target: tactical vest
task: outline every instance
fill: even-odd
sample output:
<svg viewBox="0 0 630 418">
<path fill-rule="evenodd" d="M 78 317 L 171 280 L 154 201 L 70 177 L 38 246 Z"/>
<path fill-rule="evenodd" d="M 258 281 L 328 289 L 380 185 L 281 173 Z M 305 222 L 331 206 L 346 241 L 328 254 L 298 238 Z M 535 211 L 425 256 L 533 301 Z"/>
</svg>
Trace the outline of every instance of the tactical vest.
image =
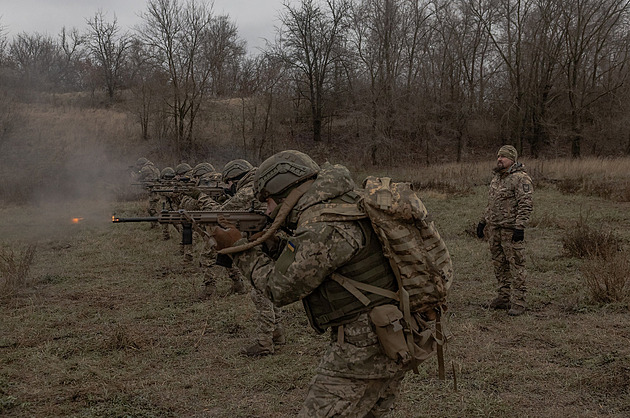
<svg viewBox="0 0 630 418">
<path fill-rule="evenodd" d="M 317 332 L 324 333 L 327 327 L 337 326 L 352 321 L 362 313 L 370 310 L 375 306 L 392 303 L 391 298 L 375 293 L 368 293 L 360 300 L 336 280 L 352 279 L 363 284 L 396 292 L 397 288 L 396 279 L 392 271 L 388 260 L 383 253 L 382 246 L 369 221 L 363 215 L 363 219 L 357 219 L 364 236 L 364 247 L 347 263 L 333 273 L 336 279 L 328 278 L 317 288 L 303 299 L 303 304 L 311 325 Z M 352 192 L 328 202 L 334 204 L 355 202 L 357 195 Z M 301 216 L 299 223 L 302 224 L 306 221 L 322 220 L 318 215 L 315 219 L 305 219 Z M 335 221 L 329 212 L 323 219 L 329 221 Z M 348 220 L 347 216 L 341 215 L 343 220 Z M 313 209 L 318 210 L 316 205 Z"/>
</svg>

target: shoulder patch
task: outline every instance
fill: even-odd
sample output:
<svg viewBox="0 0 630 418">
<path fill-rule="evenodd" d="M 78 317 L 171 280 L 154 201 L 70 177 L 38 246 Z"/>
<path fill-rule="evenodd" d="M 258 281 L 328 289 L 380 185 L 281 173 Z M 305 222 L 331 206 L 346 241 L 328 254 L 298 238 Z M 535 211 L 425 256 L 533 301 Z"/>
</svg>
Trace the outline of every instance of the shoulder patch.
<svg viewBox="0 0 630 418">
<path fill-rule="evenodd" d="M 294 252 L 295 252 L 296 248 L 296 245 L 290 241 L 288 241 L 286 246 L 289 251 Z"/>
</svg>

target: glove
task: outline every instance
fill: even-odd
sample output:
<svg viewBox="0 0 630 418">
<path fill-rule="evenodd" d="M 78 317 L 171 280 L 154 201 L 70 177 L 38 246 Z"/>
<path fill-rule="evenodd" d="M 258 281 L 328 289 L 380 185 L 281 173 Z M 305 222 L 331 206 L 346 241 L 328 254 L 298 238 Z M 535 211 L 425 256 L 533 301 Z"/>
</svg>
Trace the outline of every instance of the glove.
<svg viewBox="0 0 630 418">
<path fill-rule="evenodd" d="M 479 224 L 477 226 L 476 233 L 477 237 L 481 239 L 482 238 L 484 237 L 484 231 L 486 224 L 485 222 L 479 222 Z"/>
<path fill-rule="evenodd" d="M 226 248 L 230 247 L 237 241 L 242 238 L 241 232 L 238 229 L 231 227 L 227 229 L 217 226 L 212 229 L 212 235 L 216 241 L 216 245 L 215 247 L 217 251 Z"/>
<path fill-rule="evenodd" d="M 524 240 L 524 230 L 522 229 L 516 229 L 513 231 L 512 240 L 514 242 L 519 242 Z"/>
<path fill-rule="evenodd" d="M 216 265 L 219 266 L 223 267 L 230 268 L 233 266 L 233 261 L 230 255 L 224 254 L 217 254 L 216 259 Z"/>
</svg>

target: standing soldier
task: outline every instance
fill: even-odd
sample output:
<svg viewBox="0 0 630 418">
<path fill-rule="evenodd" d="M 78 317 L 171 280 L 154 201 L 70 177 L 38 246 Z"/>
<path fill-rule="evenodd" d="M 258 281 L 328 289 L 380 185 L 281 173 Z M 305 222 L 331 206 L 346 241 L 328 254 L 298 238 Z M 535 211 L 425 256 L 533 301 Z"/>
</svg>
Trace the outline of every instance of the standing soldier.
<svg viewBox="0 0 630 418">
<path fill-rule="evenodd" d="M 482 239 L 487 233 L 496 278 L 498 282 L 498 296 L 488 305 L 492 309 L 499 309 L 508 310 L 508 315 L 517 316 L 522 314 L 527 310 L 526 295 L 526 278 L 524 244 L 524 231 L 529 222 L 533 206 L 533 191 L 532 180 L 526 172 L 523 164 L 517 162 L 518 152 L 513 146 L 505 145 L 498 150 L 497 159 L 497 165 L 494 170 L 494 176 L 490 184 L 487 207 L 477 227 L 477 236 Z"/>
<path fill-rule="evenodd" d="M 398 303 L 387 296 L 371 293 L 367 304 L 363 303 L 334 279 L 343 276 L 371 287 L 376 286 L 392 292 L 397 292 L 396 279 L 369 220 L 337 221 L 314 217 L 316 213 L 324 213 L 329 202 L 348 203 L 356 202 L 358 198 L 350 172 L 343 166 L 326 164 L 321 168 L 307 155 L 297 151 L 282 151 L 264 161 L 256 170 L 254 188 L 258 199 L 267 203 L 267 212 L 275 214 L 274 226 L 281 225 L 293 231 L 277 256 L 258 246 L 233 254 L 233 261 L 250 281 L 277 306 L 283 306 L 301 300 L 312 327 L 321 334 L 330 328 L 331 334 L 330 347 L 321 360 L 299 416 L 304 417 L 344 416 L 351 417 L 382 416 L 391 411 L 403 377 L 409 369 L 386 355 L 373 328 L 369 313 L 374 307 Z M 236 228 L 214 228 L 218 249 L 247 242 Z"/>
</svg>

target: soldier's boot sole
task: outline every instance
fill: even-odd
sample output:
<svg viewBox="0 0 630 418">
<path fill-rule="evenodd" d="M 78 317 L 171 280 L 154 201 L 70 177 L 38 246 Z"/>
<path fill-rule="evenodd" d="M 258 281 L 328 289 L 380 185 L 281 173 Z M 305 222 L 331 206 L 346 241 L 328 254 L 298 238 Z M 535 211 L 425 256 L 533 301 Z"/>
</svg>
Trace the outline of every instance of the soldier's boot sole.
<svg viewBox="0 0 630 418">
<path fill-rule="evenodd" d="M 240 353 L 243 355 L 251 357 L 259 357 L 274 354 L 273 347 L 270 348 L 262 345 L 258 342 L 252 345 L 241 350 Z"/>
<path fill-rule="evenodd" d="M 490 309 L 497 310 L 508 310 L 511 308 L 509 300 L 510 299 L 500 296 L 494 299 L 490 302 L 488 306 Z"/>
</svg>

